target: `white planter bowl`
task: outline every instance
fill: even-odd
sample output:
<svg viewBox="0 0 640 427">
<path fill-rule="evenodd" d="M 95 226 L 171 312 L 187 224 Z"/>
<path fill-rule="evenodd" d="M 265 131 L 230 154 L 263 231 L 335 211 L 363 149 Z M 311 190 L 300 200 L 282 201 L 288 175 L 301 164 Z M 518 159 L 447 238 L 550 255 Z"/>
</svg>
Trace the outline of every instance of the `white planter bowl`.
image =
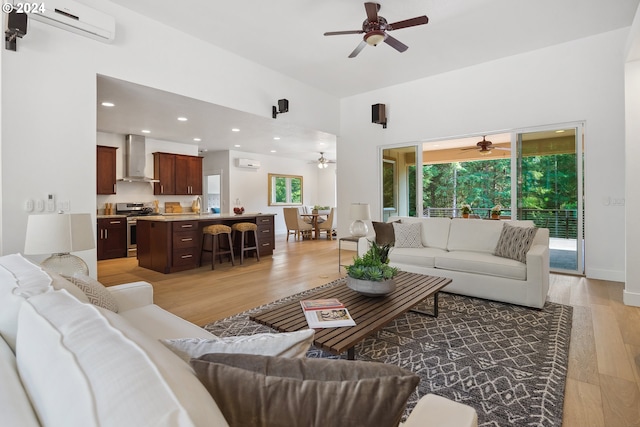
<svg viewBox="0 0 640 427">
<path fill-rule="evenodd" d="M 364 295 L 373 297 L 386 295 L 394 291 L 396 287 L 394 279 L 389 279 L 385 281 L 373 281 L 357 279 L 347 276 L 346 281 L 349 288 Z"/>
</svg>

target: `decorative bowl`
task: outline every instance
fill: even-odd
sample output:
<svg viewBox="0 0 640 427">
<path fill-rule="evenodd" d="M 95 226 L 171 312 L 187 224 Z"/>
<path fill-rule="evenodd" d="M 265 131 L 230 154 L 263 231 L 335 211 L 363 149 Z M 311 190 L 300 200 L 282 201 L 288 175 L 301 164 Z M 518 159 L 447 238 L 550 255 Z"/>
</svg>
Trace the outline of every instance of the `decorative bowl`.
<svg viewBox="0 0 640 427">
<path fill-rule="evenodd" d="M 396 285 L 394 279 L 390 279 L 383 281 L 373 281 L 358 279 L 347 276 L 346 281 L 349 288 L 363 295 L 373 297 L 383 296 L 392 292 L 396 289 Z"/>
</svg>

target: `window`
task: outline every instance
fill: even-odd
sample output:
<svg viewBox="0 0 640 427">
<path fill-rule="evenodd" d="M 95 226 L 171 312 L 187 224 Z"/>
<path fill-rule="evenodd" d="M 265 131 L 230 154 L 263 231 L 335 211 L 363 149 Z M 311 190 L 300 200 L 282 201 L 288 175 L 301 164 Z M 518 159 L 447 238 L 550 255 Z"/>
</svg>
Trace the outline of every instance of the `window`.
<svg viewBox="0 0 640 427">
<path fill-rule="evenodd" d="M 268 202 L 269 206 L 278 205 L 302 205 L 303 195 L 303 176 L 273 174 L 268 174 L 269 198 Z"/>
</svg>

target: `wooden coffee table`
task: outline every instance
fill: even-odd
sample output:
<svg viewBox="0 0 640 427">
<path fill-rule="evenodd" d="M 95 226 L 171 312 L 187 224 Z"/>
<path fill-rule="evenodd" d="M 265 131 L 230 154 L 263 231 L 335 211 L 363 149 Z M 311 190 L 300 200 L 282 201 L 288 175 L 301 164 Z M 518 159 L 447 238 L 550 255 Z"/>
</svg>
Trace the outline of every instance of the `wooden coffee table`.
<svg viewBox="0 0 640 427">
<path fill-rule="evenodd" d="M 341 279 L 341 284 L 306 295 L 303 299 L 314 299 L 337 298 L 344 304 L 355 321 L 357 325 L 348 327 L 316 329 L 313 345 L 323 350 L 336 354 L 340 354 L 346 351 L 348 359 L 354 360 L 355 356 L 354 347 L 368 336 L 383 328 L 390 322 L 413 308 L 428 297 L 434 296 L 434 308 L 433 313 L 412 310 L 420 313 L 437 317 L 438 313 L 438 292 L 453 281 L 451 279 L 405 272 L 401 272 L 395 277 L 396 291 L 384 297 L 370 297 L 364 296 L 346 287 L 346 278 Z M 281 332 L 290 332 L 309 328 L 298 300 L 250 316 L 251 320 L 261 323 Z"/>
</svg>

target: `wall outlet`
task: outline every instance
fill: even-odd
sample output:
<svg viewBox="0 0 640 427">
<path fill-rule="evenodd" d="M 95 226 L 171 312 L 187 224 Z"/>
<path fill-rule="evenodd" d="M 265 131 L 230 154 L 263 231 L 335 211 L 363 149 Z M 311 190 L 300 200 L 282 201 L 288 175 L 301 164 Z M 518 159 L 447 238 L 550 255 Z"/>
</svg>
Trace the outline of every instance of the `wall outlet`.
<svg viewBox="0 0 640 427">
<path fill-rule="evenodd" d="M 25 203 L 25 211 L 28 212 L 32 212 L 34 209 L 34 202 L 32 199 L 28 199 Z"/>
</svg>

